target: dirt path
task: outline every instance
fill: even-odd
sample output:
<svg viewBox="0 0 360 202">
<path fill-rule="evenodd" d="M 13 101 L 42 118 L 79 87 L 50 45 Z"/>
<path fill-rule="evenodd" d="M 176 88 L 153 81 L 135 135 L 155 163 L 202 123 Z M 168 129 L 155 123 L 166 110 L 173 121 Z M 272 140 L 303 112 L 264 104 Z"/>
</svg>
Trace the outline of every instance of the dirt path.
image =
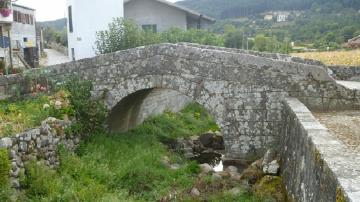
<svg viewBox="0 0 360 202">
<path fill-rule="evenodd" d="M 51 49 L 45 49 L 44 51 L 46 52 L 47 56 L 47 60 L 45 64 L 45 66 L 49 66 L 64 63 L 68 62 L 71 60 L 67 56 L 55 50 Z"/>
</svg>

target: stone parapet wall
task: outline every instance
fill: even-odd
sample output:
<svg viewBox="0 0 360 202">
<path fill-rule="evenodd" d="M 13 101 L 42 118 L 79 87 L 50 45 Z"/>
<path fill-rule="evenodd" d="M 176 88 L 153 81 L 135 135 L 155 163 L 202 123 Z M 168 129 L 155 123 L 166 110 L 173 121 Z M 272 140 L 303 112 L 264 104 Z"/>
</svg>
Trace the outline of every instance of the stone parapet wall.
<svg viewBox="0 0 360 202">
<path fill-rule="evenodd" d="M 284 100 L 284 106 L 282 114 L 282 126 L 279 151 L 281 155 L 282 169 L 282 174 L 288 193 L 295 201 L 314 202 L 347 201 L 360 201 L 360 169 L 360 159 L 359 155 L 349 153 L 341 142 L 331 135 L 327 129 L 319 123 L 305 105 L 295 98 L 289 98 Z"/>
<path fill-rule="evenodd" d="M 10 171 L 11 183 L 14 188 L 19 188 L 19 178 L 25 173 L 25 164 L 30 161 L 44 161 L 46 165 L 51 168 L 59 166 L 58 146 L 61 144 L 66 148 L 72 150 L 79 144 L 79 137 L 66 137 L 64 130 L 69 124 L 69 122 L 58 120 L 54 118 L 49 118 L 42 122 L 41 126 L 11 137 L 0 138 L 0 148 L 6 148 L 9 152 L 9 158 L 11 162 L 11 169 Z"/>
<path fill-rule="evenodd" d="M 332 71 L 331 75 L 336 79 L 338 80 L 353 81 L 360 81 L 360 66 L 328 66 L 328 68 Z"/>
<path fill-rule="evenodd" d="M 180 43 L 178 44 L 196 47 L 204 49 L 210 49 L 214 50 L 230 52 L 243 54 L 247 54 L 262 57 L 283 61 L 290 62 L 301 63 L 310 65 L 325 66 L 322 62 L 315 60 L 302 58 L 284 54 L 275 53 L 261 52 L 249 50 L 231 48 L 219 47 L 215 46 L 203 45 L 191 43 Z"/>
</svg>

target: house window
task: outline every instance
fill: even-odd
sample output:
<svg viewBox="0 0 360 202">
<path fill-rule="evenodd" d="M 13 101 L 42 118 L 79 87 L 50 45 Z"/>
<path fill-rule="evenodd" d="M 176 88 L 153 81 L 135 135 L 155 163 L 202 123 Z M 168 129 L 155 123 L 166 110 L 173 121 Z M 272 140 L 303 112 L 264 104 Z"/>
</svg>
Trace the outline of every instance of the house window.
<svg viewBox="0 0 360 202">
<path fill-rule="evenodd" d="M 146 32 L 150 32 L 155 33 L 157 32 L 157 25 L 156 24 L 152 24 L 150 25 L 142 25 L 142 29 Z"/>
<path fill-rule="evenodd" d="M 72 33 L 73 31 L 73 26 L 72 11 L 72 6 L 69 6 L 68 9 L 68 13 L 69 27 L 69 32 Z"/>
<path fill-rule="evenodd" d="M 18 13 L 19 12 L 15 11 L 13 13 L 13 19 L 16 23 L 18 20 Z"/>
<path fill-rule="evenodd" d="M 28 38 L 26 37 L 24 37 L 23 40 L 24 42 L 28 42 Z"/>
<path fill-rule="evenodd" d="M 33 25 L 34 24 L 34 20 L 33 15 L 30 15 L 30 24 Z"/>
<path fill-rule="evenodd" d="M 30 18 L 29 14 L 25 14 L 25 22 L 26 24 L 30 24 Z"/>
</svg>

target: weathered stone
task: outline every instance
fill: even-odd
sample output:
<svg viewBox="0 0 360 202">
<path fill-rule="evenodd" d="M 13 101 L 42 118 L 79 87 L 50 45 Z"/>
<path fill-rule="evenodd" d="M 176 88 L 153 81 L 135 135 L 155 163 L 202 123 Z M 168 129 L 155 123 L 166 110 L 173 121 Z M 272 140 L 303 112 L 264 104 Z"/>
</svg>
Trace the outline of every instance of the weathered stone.
<svg viewBox="0 0 360 202">
<path fill-rule="evenodd" d="M 234 166 L 229 166 L 224 170 L 229 172 L 232 173 L 230 172 L 234 173 L 238 173 L 238 168 Z"/>
<path fill-rule="evenodd" d="M 12 178 L 11 181 L 11 186 L 14 188 L 20 188 L 20 186 L 19 179 L 15 178 Z"/>
<path fill-rule="evenodd" d="M 27 152 L 28 148 L 27 142 L 23 141 L 22 140 L 19 144 L 19 151 L 22 152 Z"/>
<path fill-rule="evenodd" d="M 218 173 L 213 173 L 211 179 L 214 181 L 220 181 L 222 178 L 222 176 Z"/>
<path fill-rule="evenodd" d="M 230 178 L 235 181 L 240 181 L 242 176 L 238 173 L 236 172 L 230 172 L 229 175 L 230 173 Z"/>
<path fill-rule="evenodd" d="M 200 196 L 200 191 L 196 188 L 192 188 L 190 194 L 192 197 L 196 197 Z"/>
<path fill-rule="evenodd" d="M 182 167 L 178 164 L 171 164 L 170 167 L 170 169 L 175 170 L 181 169 L 179 168 Z"/>
<path fill-rule="evenodd" d="M 4 137 L 6 138 L 1 138 L 0 141 L 0 148 L 8 148 L 12 147 L 12 139 L 8 137 Z"/>
<path fill-rule="evenodd" d="M 202 173 L 207 173 L 205 174 L 210 173 L 214 172 L 213 168 L 210 166 L 210 165 L 206 163 L 204 164 L 200 164 L 199 166 L 201 170 Z"/>
<path fill-rule="evenodd" d="M 263 172 L 260 170 L 252 167 L 248 167 L 250 168 L 245 169 L 242 174 L 241 177 L 242 180 L 246 180 L 249 184 L 254 184 L 264 176 Z"/>
<path fill-rule="evenodd" d="M 276 161 L 278 160 L 273 160 L 273 161 L 269 163 L 264 165 L 263 168 L 263 172 L 266 174 L 273 175 L 277 175 L 279 172 L 280 166 L 278 162 Z"/>
<path fill-rule="evenodd" d="M 276 151 L 273 149 L 268 149 L 263 158 L 262 165 L 261 164 L 262 168 L 271 162 L 276 158 Z"/>
</svg>

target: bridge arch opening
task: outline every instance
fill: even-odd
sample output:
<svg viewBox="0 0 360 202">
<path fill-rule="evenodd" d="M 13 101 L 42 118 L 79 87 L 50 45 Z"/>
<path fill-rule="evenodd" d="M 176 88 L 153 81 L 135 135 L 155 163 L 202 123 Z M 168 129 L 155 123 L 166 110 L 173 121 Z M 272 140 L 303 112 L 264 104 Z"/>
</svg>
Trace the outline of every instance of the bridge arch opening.
<svg viewBox="0 0 360 202">
<path fill-rule="evenodd" d="M 156 115 L 160 114 L 166 111 L 178 112 L 191 103 L 197 103 L 204 107 L 211 115 L 213 119 L 217 119 L 212 112 L 203 105 L 197 102 L 193 99 L 188 96 L 181 93 L 175 90 L 163 88 L 149 88 L 145 89 L 139 90 L 126 96 L 119 101 L 111 110 L 108 117 L 108 125 L 109 129 L 113 132 L 124 132 L 135 127 L 143 122 L 147 118 Z"/>
</svg>

